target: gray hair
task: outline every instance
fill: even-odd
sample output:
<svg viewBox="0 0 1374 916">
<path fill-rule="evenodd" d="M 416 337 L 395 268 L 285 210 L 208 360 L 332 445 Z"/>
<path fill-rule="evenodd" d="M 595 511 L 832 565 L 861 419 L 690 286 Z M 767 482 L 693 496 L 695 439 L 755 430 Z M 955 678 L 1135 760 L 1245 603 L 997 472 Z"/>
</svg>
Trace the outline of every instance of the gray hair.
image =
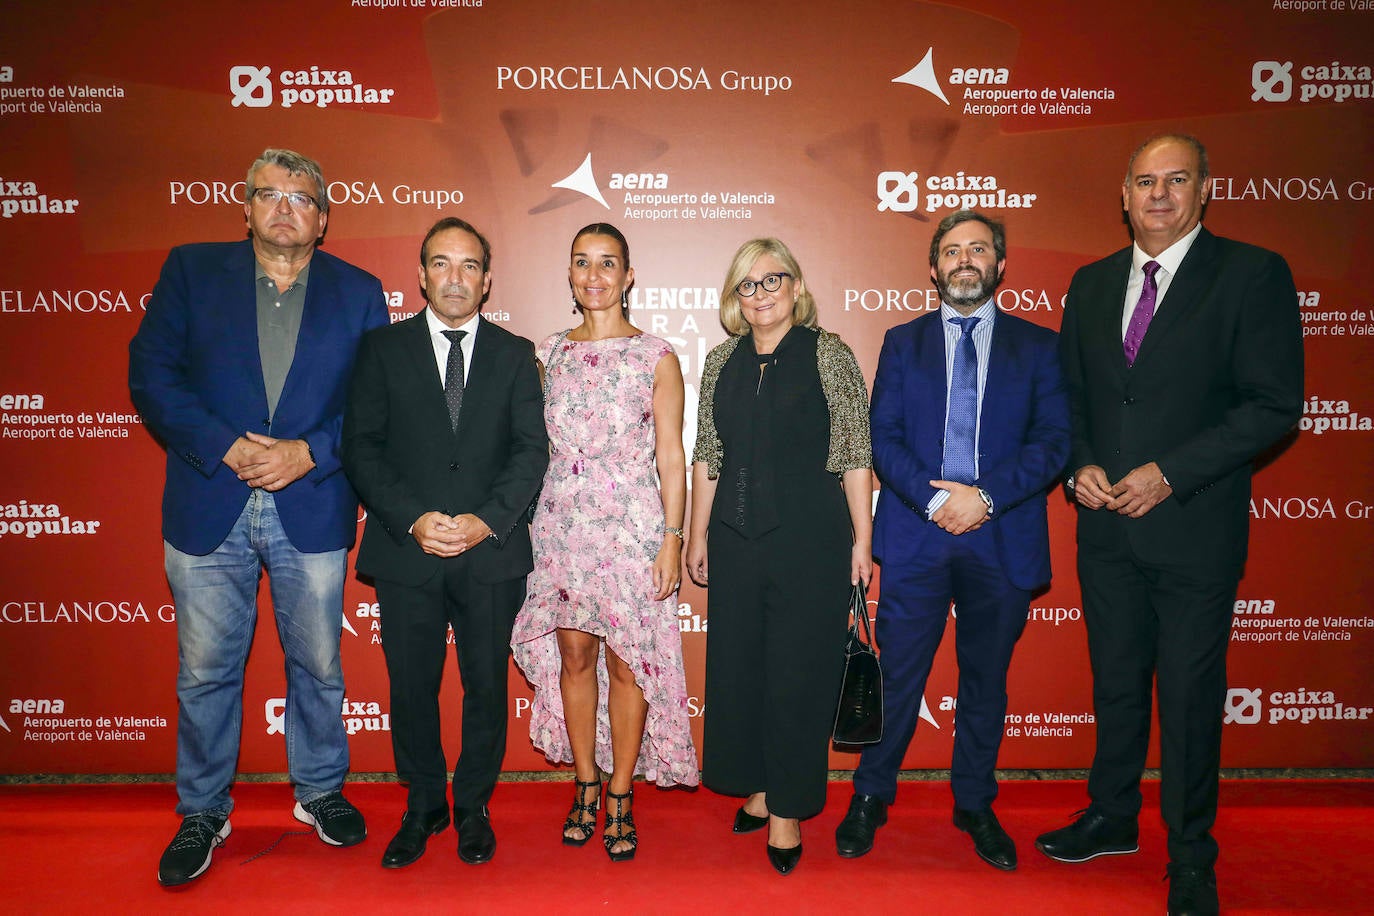
<svg viewBox="0 0 1374 916">
<path fill-rule="evenodd" d="M 321 213 L 328 214 L 330 204 L 325 183 L 320 166 L 316 161 L 291 150 L 270 148 L 265 150 L 248 169 L 245 187 L 245 203 L 250 201 L 254 188 L 253 183 L 255 174 L 261 169 L 270 165 L 276 165 L 286 170 L 293 176 L 304 175 L 313 181 L 317 190 L 315 195 L 317 207 Z"/>
</svg>

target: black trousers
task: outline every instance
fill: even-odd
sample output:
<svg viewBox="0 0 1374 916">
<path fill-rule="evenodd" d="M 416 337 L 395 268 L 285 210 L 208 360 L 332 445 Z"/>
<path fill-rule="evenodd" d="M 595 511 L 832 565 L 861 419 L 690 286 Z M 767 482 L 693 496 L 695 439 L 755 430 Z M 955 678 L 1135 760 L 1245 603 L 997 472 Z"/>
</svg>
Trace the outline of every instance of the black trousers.
<svg viewBox="0 0 1374 916">
<path fill-rule="evenodd" d="M 830 741 L 843 666 L 843 648 L 848 625 L 850 546 L 827 532 L 826 544 L 798 545 L 799 533 L 781 528 L 752 541 L 723 525 L 713 522 L 709 536 L 709 618 L 706 665 L 703 781 L 714 791 L 738 797 L 764 791 L 769 812 L 780 817 L 810 817 L 824 808 Z"/>
<path fill-rule="evenodd" d="M 452 775 L 454 809 L 474 809 L 488 803 L 500 770 L 506 746 L 509 644 L 514 621 L 525 595 L 525 577 L 494 583 L 478 582 L 471 574 L 464 557 L 445 560 L 441 571 L 419 587 L 377 580 L 382 643 L 390 681 L 392 740 L 398 776 L 409 785 L 408 810 L 424 814 L 445 806 L 447 769 L 441 736 L 439 694 L 446 655 L 448 626 L 452 625 L 463 693 L 461 750 Z"/>
<path fill-rule="evenodd" d="M 1097 746 L 1087 788 L 1094 808 L 1111 816 L 1137 817 L 1142 803 L 1139 785 L 1148 747 L 1154 690 L 1157 679 L 1161 736 L 1161 812 L 1168 827 L 1168 848 L 1171 862 L 1207 867 L 1216 862 L 1218 847 L 1210 832 L 1216 818 L 1223 715 L 1227 687 L 1226 663 L 1238 578 L 1234 572 L 1155 566 L 1143 563 L 1124 546 L 1080 545 L 1078 561 L 1093 678 Z"/>
</svg>

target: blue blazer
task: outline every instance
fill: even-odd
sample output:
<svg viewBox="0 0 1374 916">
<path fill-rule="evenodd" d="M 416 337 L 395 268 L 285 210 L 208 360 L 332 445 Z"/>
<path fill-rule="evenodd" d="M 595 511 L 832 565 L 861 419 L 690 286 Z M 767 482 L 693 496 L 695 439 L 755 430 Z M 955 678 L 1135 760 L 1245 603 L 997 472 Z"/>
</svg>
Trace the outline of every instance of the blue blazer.
<svg viewBox="0 0 1374 916">
<path fill-rule="evenodd" d="M 1021 589 L 1033 590 L 1051 579 L 1045 492 L 1065 466 L 1070 446 L 1069 412 L 1054 332 L 1000 311 L 995 320 L 980 421 L 978 486 L 989 492 L 996 509 L 989 523 L 1000 562 L 1010 581 Z M 874 552 L 880 561 L 896 562 L 920 552 L 927 538 L 947 536 L 925 517 L 924 509 L 936 492 L 928 481 L 941 479 L 947 390 L 944 334 L 938 310 L 887 331 L 880 356 L 870 408 L 875 471 L 882 484 L 875 517 Z"/>
<path fill-rule="evenodd" d="M 192 244 L 171 249 L 138 330 L 130 344 L 129 383 L 133 401 L 147 426 L 166 447 L 166 482 L 163 499 L 163 537 L 180 551 L 201 556 L 210 553 L 225 539 L 252 492 L 221 460 L 235 440 L 249 430 L 285 439 L 305 439 L 318 466 L 274 496 L 286 537 L 301 552 L 321 552 L 351 546 L 357 534 L 357 499 L 341 469 L 339 440 L 349 380 L 359 341 L 366 331 L 389 322 L 379 279 L 320 250 L 313 254 L 296 350 L 274 417 L 270 423 L 257 335 L 255 261 L 250 240 L 240 242 Z"/>
</svg>

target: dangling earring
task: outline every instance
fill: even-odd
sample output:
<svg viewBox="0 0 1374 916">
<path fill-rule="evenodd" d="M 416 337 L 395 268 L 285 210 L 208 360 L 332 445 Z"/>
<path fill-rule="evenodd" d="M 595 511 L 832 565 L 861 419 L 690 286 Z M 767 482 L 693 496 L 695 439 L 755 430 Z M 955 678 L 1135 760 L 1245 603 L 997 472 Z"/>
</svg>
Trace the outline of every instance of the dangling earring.
<svg viewBox="0 0 1374 916">
<path fill-rule="evenodd" d="M 574 295 L 572 298 L 572 306 L 571 313 L 575 315 L 578 313 L 578 304 Z"/>
</svg>

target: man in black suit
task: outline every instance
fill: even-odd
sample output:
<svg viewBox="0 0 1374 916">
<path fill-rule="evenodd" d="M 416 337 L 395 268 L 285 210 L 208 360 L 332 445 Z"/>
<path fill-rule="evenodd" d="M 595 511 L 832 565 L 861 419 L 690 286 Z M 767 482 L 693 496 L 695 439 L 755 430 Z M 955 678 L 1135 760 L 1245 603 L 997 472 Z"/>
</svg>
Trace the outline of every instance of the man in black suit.
<svg viewBox="0 0 1374 916">
<path fill-rule="evenodd" d="M 447 627 L 452 626 L 463 689 L 462 748 L 453 772 L 453 819 L 459 832 L 458 857 L 472 865 L 490 860 L 496 846 L 487 805 L 500 769 L 506 743 L 508 644 L 533 560 L 525 513 L 540 486 L 548 459 L 541 388 L 532 344 L 479 316 L 491 284 L 489 243 L 471 224 L 450 217 L 435 224 L 422 242 L 419 281 L 428 305 L 419 315 L 366 335 L 359 351 L 343 428 L 343 463 L 369 514 L 357 563 L 358 571 L 374 580 L 380 605 L 382 642 L 391 684 L 392 737 L 398 775 L 409 784 L 407 811 L 382 860 L 383 867 L 402 868 L 422 856 L 428 838 L 449 826 L 438 696 L 445 659 Z"/>
<path fill-rule="evenodd" d="M 1217 913 L 1215 821 L 1228 644 L 1235 596 L 1246 556 L 1252 460 L 1296 425 L 1303 400 L 1302 333 L 1294 283 L 1286 262 L 1274 252 L 1211 235 L 1200 223 L 1211 185 L 1204 147 L 1193 137 L 1172 135 L 1150 138 L 1132 156 L 1122 189 L 1135 244 L 1078 271 L 1070 286 L 1060 337 L 1073 421 L 1070 485 L 1078 505 L 1078 563 L 1093 674 L 1097 745 L 1088 785 L 1091 805 L 1073 824 L 1038 837 L 1037 848 L 1064 863 L 1136 851 L 1141 776 L 1150 732 L 1153 682 L 1158 682 L 1162 769 L 1161 809 L 1168 828 L 1169 913 Z"/>
</svg>

